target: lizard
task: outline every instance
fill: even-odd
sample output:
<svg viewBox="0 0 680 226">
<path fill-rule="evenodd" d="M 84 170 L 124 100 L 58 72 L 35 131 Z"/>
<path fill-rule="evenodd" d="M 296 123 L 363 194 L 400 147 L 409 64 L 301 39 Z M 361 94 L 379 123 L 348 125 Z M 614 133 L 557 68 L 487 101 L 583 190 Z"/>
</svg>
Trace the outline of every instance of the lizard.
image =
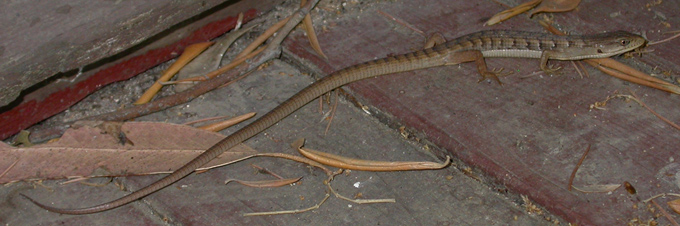
<svg viewBox="0 0 680 226">
<path fill-rule="evenodd" d="M 36 201 L 25 195 L 21 195 L 40 207 L 52 212 L 64 214 L 88 214 L 100 212 L 123 206 L 164 188 L 180 180 L 227 150 L 272 126 L 309 102 L 321 95 L 346 84 L 360 80 L 383 75 L 441 66 L 454 65 L 466 62 L 475 62 L 482 79 L 492 78 L 499 82 L 496 71 L 488 70 L 484 59 L 496 57 L 527 58 L 540 59 L 540 68 L 545 71 L 557 70 L 547 65 L 548 60 L 575 60 L 610 57 L 634 50 L 646 44 L 646 38 L 624 31 L 618 31 L 587 35 L 574 35 L 560 36 L 536 32 L 505 30 L 486 30 L 465 35 L 430 48 L 369 61 L 344 68 L 314 82 L 250 124 L 226 137 L 189 162 L 169 175 L 145 187 L 113 201 L 90 207 L 69 209 L 49 206 Z"/>
</svg>

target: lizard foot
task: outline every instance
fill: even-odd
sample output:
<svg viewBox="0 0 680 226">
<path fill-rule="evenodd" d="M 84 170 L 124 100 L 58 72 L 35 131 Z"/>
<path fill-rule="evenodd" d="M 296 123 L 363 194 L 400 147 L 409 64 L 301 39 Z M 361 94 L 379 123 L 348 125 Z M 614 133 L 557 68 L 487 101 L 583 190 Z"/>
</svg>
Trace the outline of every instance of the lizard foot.
<svg viewBox="0 0 680 226">
<path fill-rule="evenodd" d="M 561 73 L 557 72 L 563 68 L 560 66 L 550 65 L 546 66 L 548 67 L 542 68 L 543 72 L 547 74 L 548 75 L 557 75 Z"/>
<path fill-rule="evenodd" d="M 503 85 L 504 84 L 500 81 L 499 77 L 503 77 L 512 74 L 512 72 L 504 72 L 504 69 L 502 68 L 498 69 L 494 69 L 491 71 L 487 71 L 480 73 L 482 78 L 479 81 L 478 79 L 478 83 L 479 83 L 486 80 L 487 79 L 492 79 L 496 81 L 499 85 Z"/>
</svg>

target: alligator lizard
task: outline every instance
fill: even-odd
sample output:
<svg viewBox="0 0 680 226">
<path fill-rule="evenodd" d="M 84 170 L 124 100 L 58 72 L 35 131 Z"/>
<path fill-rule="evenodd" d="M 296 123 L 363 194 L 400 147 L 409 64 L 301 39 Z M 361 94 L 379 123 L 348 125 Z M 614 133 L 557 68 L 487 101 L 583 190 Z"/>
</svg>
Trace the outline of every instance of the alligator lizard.
<svg viewBox="0 0 680 226">
<path fill-rule="evenodd" d="M 495 72 L 488 71 L 483 57 L 540 58 L 540 68 L 546 71 L 553 70 L 547 67 L 548 59 L 563 60 L 576 60 L 594 58 L 602 58 L 620 54 L 630 51 L 642 46 L 646 43 L 645 39 L 637 35 L 622 31 L 580 36 L 557 36 L 543 33 L 503 30 L 488 30 L 465 35 L 453 40 L 434 47 L 409 53 L 379 59 L 351 66 L 333 73 L 319 80 L 305 88 L 257 120 L 225 138 L 182 167 L 171 174 L 143 188 L 114 201 L 87 208 L 68 209 L 56 208 L 42 204 L 22 194 L 25 197 L 40 207 L 53 212 L 65 214 L 86 214 L 99 212 L 119 207 L 146 196 L 174 183 L 227 150 L 268 128 L 319 96 L 343 85 L 356 81 L 382 75 L 440 66 L 451 65 L 473 61 L 477 63 L 477 69 L 483 78 L 495 78 Z"/>
</svg>

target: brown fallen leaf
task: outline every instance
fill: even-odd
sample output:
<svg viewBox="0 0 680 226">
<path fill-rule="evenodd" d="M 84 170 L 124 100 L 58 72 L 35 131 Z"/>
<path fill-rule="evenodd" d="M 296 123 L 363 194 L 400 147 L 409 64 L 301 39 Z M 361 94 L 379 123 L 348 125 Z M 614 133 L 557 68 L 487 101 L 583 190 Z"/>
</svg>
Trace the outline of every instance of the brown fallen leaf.
<svg viewBox="0 0 680 226">
<path fill-rule="evenodd" d="M 680 199 L 677 199 L 667 202 L 668 206 L 675 212 L 679 214 L 680 214 Z"/>
<path fill-rule="evenodd" d="M 590 151 L 591 145 L 589 144 L 586 150 L 572 171 L 572 172 L 568 181 L 568 190 L 571 191 L 572 189 L 573 181 L 575 177 L 579 167 L 581 166 L 586 157 Z"/>
<path fill-rule="evenodd" d="M 539 5 L 535 8 L 529 12 L 530 17 L 537 13 L 546 12 L 564 12 L 573 10 L 580 4 L 581 0 L 543 0 L 540 5 Z"/>
<path fill-rule="evenodd" d="M 651 76 L 624 64 L 609 58 L 605 58 L 601 59 L 589 59 L 585 60 L 585 62 L 601 71 L 606 73 L 611 76 L 624 80 L 657 89 L 676 94 L 680 94 L 680 87 L 673 84 Z"/>
<path fill-rule="evenodd" d="M 299 178 L 281 179 L 272 180 L 256 181 L 248 181 L 233 179 L 226 180 L 224 183 L 227 184 L 231 182 L 236 182 L 243 185 L 250 187 L 264 188 L 275 187 L 279 187 L 292 184 L 300 180 L 303 177 L 297 177 Z"/>
<path fill-rule="evenodd" d="M 207 125 L 202 126 L 197 128 L 209 131 L 217 132 L 246 120 L 252 117 L 256 114 L 255 112 L 251 112 L 225 120 Z"/>
<path fill-rule="evenodd" d="M 613 191 L 621 187 L 621 184 L 604 184 L 600 185 L 584 185 L 579 187 L 571 185 L 574 189 L 584 193 L 604 193 Z"/>
<path fill-rule="evenodd" d="M 169 80 L 182 68 L 196 57 L 215 42 L 204 42 L 190 45 L 185 48 L 184 52 L 180 56 L 162 75 L 134 104 L 139 105 L 147 103 L 159 92 L 163 85 L 161 83 Z"/>
<path fill-rule="evenodd" d="M 56 179 L 77 177 L 108 176 L 139 175 L 170 172 L 180 167 L 220 140 L 225 137 L 221 134 L 205 131 L 188 126 L 165 123 L 147 122 L 128 122 L 121 125 L 121 130 L 132 143 L 120 144 L 115 137 L 103 134 L 101 129 L 95 127 L 100 123 L 92 122 L 85 122 L 75 125 L 64 133 L 61 139 L 53 143 L 37 145 L 27 148 L 15 148 L 0 142 L 0 169 L 5 170 L 17 161 L 15 165 L 0 178 L 0 183 L 27 180 Z M 219 156 L 204 166 L 208 167 L 255 154 L 255 150 L 244 145 L 240 145 Z"/>
<path fill-rule="evenodd" d="M 306 32 L 309 42 L 311 46 L 315 51 L 316 52 L 325 59 L 327 59 L 327 57 L 323 52 L 319 43 L 314 29 L 312 20 L 311 15 L 311 11 L 309 15 L 308 13 L 304 18 L 302 22 Z M 307 1 L 308 0 L 301 0 L 301 7 L 305 5 Z"/>
<path fill-rule="evenodd" d="M 250 54 L 252 52 L 259 46 L 283 27 L 293 16 L 292 15 L 286 18 L 285 18 L 267 29 L 251 43 L 240 53 L 234 58 L 235 60 L 246 57 L 246 55 Z"/>
<path fill-rule="evenodd" d="M 503 21 L 508 19 L 516 15 L 520 14 L 529 10 L 539 4 L 543 0 L 533 0 L 526 2 L 510 9 L 505 10 L 495 15 L 488 20 L 484 25 L 486 26 L 496 24 Z"/>
<path fill-rule="evenodd" d="M 216 39 L 214 44 L 190 62 L 177 73 L 176 80 L 180 80 L 192 77 L 201 76 L 206 74 L 211 71 L 218 69 L 222 61 L 223 56 L 232 43 L 244 34 L 260 24 L 256 24 L 245 28 L 230 32 L 223 37 Z M 175 92 L 181 92 L 189 88 L 195 84 L 192 83 L 178 83 L 173 86 Z"/>
<path fill-rule="evenodd" d="M 511 8 L 503 11 L 495 15 L 488 20 L 484 25 L 492 25 L 501 22 L 524 12 L 528 11 L 533 8 L 529 13 L 529 17 L 532 17 L 534 14 L 544 12 L 563 12 L 570 11 L 574 9 L 579 5 L 581 0 L 532 0 Z"/>
<path fill-rule="evenodd" d="M 245 61 L 254 57 L 266 49 L 262 47 L 248 54 L 244 57 L 238 58 L 234 60 L 228 64 L 216 70 L 210 72 L 205 75 L 187 78 L 180 80 L 176 81 L 177 83 L 190 82 L 199 81 L 203 81 L 214 78 L 221 74 L 226 72 L 234 68 Z M 245 73 L 240 77 L 229 82 L 233 82 L 241 78 L 250 74 L 251 73 Z M 227 83 L 225 84 L 231 84 Z"/>
<path fill-rule="evenodd" d="M 429 162 L 409 162 L 395 161 L 391 162 L 385 161 L 376 161 L 348 158 L 301 147 L 304 143 L 304 139 L 299 139 L 298 141 L 294 142 L 292 146 L 295 146 L 302 155 L 306 157 L 322 164 L 344 169 L 370 171 L 394 171 L 417 170 L 430 170 L 443 168 L 449 165 L 450 161 L 450 157 L 447 156 L 447 160 L 443 163 Z"/>
</svg>

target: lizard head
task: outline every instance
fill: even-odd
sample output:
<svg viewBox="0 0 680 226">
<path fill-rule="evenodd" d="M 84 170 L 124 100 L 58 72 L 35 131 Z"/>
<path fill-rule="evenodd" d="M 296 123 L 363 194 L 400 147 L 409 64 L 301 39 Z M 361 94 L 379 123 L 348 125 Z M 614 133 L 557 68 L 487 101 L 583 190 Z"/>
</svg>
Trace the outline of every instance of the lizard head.
<svg viewBox="0 0 680 226">
<path fill-rule="evenodd" d="M 587 48 L 592 48 L 594 52 L 596 52 L 597 58 L 601 58 L 606 57 L 617 55 L 631 51 L 639 48 L 644 46 L 647 42 L 647 40 L 641 36 L 625 31 L 617 31 L 613 32 L 605 33 L 602 34 L 594 35 L 592 40 L 594 40 L 592 44 Z"/>
</svg>

